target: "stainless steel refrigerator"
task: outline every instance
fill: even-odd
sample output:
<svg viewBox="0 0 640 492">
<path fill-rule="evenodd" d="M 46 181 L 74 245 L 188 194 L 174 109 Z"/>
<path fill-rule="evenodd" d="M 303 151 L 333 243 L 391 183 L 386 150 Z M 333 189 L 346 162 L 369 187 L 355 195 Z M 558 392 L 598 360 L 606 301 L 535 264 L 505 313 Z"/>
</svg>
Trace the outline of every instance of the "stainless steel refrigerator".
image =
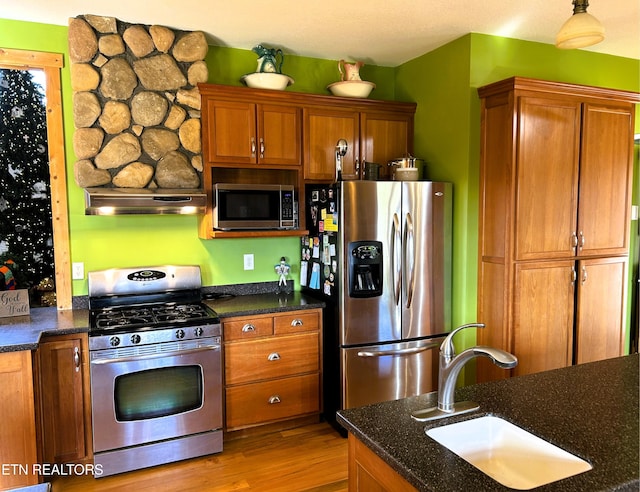
<svg viewBox="0 0 640 492">
<path fill-rule="evenodd" d="M 451 292 L 451 232 L 452 186 L 448 182 L 343 181 L 332 187 L 309 186 L 306 191 L 307 226 L 311 235 L 302 239 L 301 282 L 303 289 L 322 296 L 326 302 L 324 334 L 324 397 L 325 415 L 330 422 L 336 410 L 426 393 L 437 389 L 438 347 L 451 326 L 450 302 Z"/>
</svg>

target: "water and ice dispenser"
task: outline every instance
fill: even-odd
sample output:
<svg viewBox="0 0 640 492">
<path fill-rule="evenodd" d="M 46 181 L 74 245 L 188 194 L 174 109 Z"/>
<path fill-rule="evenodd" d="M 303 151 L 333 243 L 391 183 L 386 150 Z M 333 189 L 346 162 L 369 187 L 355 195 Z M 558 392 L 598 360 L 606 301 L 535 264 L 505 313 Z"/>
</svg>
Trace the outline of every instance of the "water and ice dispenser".
<svg viewBox="0 0 640 492">
<path fill-rule="evenodd" d="M 382 293 L 383 277 L 383 258 L 382 243 L 378 241 L 357 241 L 349 243 L 348 252 L 349 250 L 349 270 L 348 274 L 349 284 L 349 296 L 363 298 L 380 296 Z"/>
</svg>

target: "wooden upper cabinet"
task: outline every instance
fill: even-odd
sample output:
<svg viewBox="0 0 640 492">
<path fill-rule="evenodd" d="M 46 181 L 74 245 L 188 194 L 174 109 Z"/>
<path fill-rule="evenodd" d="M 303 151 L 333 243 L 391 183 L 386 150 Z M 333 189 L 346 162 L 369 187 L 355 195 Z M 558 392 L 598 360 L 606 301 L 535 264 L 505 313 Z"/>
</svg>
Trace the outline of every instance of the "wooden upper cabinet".
<svg viewBox="0 0 640 492">
<path fill-rule="evenodd" d="M 579 256 L 609 255 L 626 254 L 629 246 L 629 231 L 633 152 L 633 143 L 629 136 L 634 133 L 632 110 L 628 104 L 602 103 L 588 103 L 583 106 L 582 145 L 581 153 L 578 222 Z"/>
<path fill-rule="evenodd" d="M 580 103 L 576 101 L 563 101 L 533 97 L 520 97 L 518 109 L 518 131 L 516 207 L 516 255 L 518 260 L 526 260 L 552 257 L 559 258 L 574 256 L 575 250 L 578 191 L 580 133 Z"/>
<path fill-rule="evenodd" d="M 335 180 L 336 143 L 340 138 L 346 139 L 348 146 L 347 153 L 342 160 L 342 179 L 347 180 L 360 179 L 363 175 L 365 162 L 377 163 L 383 167 L 382 172 L 386 171 L 387 163 L 391 160 L 405 156 L 413 150 L 413 112 L 396 112 L 346 111 L 331 109 L 307 108 L 304 112 L 305 141 L 304 146 L 305 151 L 304 178 L 311 180 Z"/>
<path fill-rule="evenodd" d="M 205 102 L 206 106 L 206 123 L 202 126 L 207 135 L 206 160 L 210 163 L 231 163 L 247 165 L 301 165 L 301 132 L 300 109 L 295 107 L 213 99 L 207 98 Z"/>
<path fill-rule="evenodd" d="M 389 161 L 405 156 L 413 151 L 414 118 L 413 114 L 401 113 L 382 113 L 366 112 L 361 114 L 361 141 L 360 145 L 361 173 L 363 169 L 364 162 L 371 162 L 379 164 L 385 169 Z"/>
<path fill-rule="evenodd" d="M 516 215 L 516 260 L 522 260 L 625 254 L 629 244 L 629 208 L 632 178 L 632 149 L 629 137 L 632 132 L 632 105 L 612 102 L 594 103 L 581 101 L 576 98 L 546 98 L 524 96 L 519 98 L 518 115 L 518 129 Z"/>
<path fill-rule="evenodd" d="M 305 130 L 304 137 L 304 179 L 311 180 L 317 180 L 332 181 L 336 179 L 336 145 L 339 139 L 347 140 L 347 153 L 342 159 L 342 179 L 353 179 L 357 176 L 356 161 L 359 157 L 359 113 L 355 111 L 342 111 L 333 109 L 313 108 L 304 108 L 304 126 Z"/>
<path fill-rule="evenodd" d="M 290 165 L 297 166 L 301 164 L 302 147 L 301 130 L 301 111 L 300 107 L 275 105 L 257 104 L 258 128 L 257 153 L 259 163 L 263 165 Z"/>
</svg>

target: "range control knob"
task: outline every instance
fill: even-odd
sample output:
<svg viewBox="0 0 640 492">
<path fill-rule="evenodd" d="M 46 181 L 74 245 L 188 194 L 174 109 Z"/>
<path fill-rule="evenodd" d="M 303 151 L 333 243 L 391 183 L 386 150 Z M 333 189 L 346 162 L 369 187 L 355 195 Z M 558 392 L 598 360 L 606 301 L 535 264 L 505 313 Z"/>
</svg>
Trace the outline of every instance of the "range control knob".
<svg viewBox="0 0 640 492">
<path fill-rule="evenodd" d="M 202 336 L 204 331 L 202 327 L 196 327 L 194 331 L 195 336 L 199 337 Z"/>
<path fill-rule="evenodd" d="M 141 336 L 138 334 L 133 334 L 131 337 L 131 343 L 136 344 L 140 343 L 141 341 Z"/>
<path fill-rule="evenodd" d="M 183 339 L 185 337 L 185 333 L 183 329 L 178 329 L 176 332 L 176 338 L 179 339 Z"/>
<path fill-rule="evenodd" d="M 116 336 L 112 336 L 109 340 L 109 342 L 110 346 L 115 347 L 117 347 L 119 344 L 120 346 L 120 338 Z"/>
</svg>

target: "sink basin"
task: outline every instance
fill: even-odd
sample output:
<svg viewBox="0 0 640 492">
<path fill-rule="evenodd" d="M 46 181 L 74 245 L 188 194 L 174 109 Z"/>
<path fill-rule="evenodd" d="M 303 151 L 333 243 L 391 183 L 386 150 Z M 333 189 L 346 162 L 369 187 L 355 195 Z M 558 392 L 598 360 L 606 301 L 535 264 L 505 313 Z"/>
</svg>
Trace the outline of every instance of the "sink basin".
<svg viewBox="0 0 640 492">
<path fill-rule="evenodd" d="M 427 435 L 459 456 L 504 486 L 520 490 L 528 490 L 593 469 L 591 465 L 582 459 L 573 455 L 505 420 L 494 416 L 485 416 L 473 419 L 429 429 Z"/>
</svg>

